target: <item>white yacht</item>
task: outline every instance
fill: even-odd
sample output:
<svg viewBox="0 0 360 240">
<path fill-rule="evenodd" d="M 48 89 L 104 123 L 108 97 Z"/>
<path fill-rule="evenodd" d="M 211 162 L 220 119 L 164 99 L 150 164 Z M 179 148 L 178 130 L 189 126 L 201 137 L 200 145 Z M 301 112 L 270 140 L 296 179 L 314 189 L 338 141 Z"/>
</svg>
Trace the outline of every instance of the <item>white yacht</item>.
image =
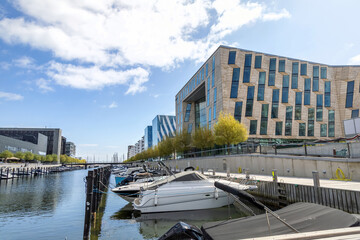
<svg viewBox="0 0 360 240">
<path fill-rule="evenodd" d="M 142 190 L 138 198 L 135 199 L 133 203 L 134 208 L 144 213 L 180 211 L 193 210 L 208 209 L 221 207 L 233 203 L 234 199 L 229 194 L 214 186 L 215 180 L 240 190 L 247 190 L 251 188 L 250 186 L 224 180 L 220 180 L 210 179 L 200 173 L 193 171 L 185 171 L 168 177 L 150 184 L 147 188 Z"/>
</svg>

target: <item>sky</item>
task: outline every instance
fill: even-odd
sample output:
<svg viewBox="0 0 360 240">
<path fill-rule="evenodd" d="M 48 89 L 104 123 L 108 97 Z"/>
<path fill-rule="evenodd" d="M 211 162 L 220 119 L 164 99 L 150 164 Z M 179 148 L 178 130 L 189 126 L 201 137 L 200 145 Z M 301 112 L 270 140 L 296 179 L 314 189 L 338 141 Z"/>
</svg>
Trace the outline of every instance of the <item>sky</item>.
<svg viewBox="0 0 360 240">
<path fill-rule="evenodd" d="M 185 0 L 181 1 L 153 0 L 1 0 L 0 7 L 0 127 L 38 127 L 61 128 L 64 136 L 77 145 L 77 156 L 103 161 L 109 159 L 116 152 L 121 156 L 127 153 L 127 146 L 133 144 L 143 136 L 145 127 L 150 124 L 157 114 L 175 115 L 175 95 L 214 51 L 221 45 L 229 46 L 332 65 L 360 65 L 360 34 L 358 30 L 360 1 L 303 0 L 261 1 L 221 0 Z"/>
</svg>

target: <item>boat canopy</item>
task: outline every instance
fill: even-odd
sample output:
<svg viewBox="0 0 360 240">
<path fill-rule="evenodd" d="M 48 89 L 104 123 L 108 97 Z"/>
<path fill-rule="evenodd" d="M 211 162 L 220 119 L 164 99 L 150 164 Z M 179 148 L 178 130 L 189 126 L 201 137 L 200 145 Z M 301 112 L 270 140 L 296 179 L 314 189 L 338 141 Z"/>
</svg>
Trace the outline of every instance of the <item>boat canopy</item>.
<svg viewBox="0 0 360 240">
<path fill-rule="evenodd" d="M 166 178 L 161 179 L 150 184 L 147 189 L 154 189 L 166 183 L 172 182 L 197 181 L 206 179 L 208 178 L 204 175 L 195 171 L 185 171 L 173 175 Z"/>
</svg>

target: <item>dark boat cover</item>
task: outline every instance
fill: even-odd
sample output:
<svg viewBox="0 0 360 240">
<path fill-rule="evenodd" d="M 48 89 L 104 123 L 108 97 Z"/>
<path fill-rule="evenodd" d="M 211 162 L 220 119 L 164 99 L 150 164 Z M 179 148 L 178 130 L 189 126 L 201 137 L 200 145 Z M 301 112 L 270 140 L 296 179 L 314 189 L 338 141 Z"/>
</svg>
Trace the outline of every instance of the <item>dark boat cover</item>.
<svg viewBox="0 0 360 240">
<path fill-rule="evenodd" d="M 360 226 L 359 221 L 355 216 L 340 210 L 312 203 L 301 203 L 303 202 L 290 205 L 275 212 L 280 216 L 280 217 L 300 232 L 308 232 L 313 231 L 334 229 L 355 226 Z M 221 240 L 225 239 L 229 240 L 270 236 L 266 217 L 265 214 L 238 219 L 206 223 L 202 227 L 201 229 L 204 234 L 205 239 Z M 277 235 L 295 233 L 290 229 L 270 214 L 268 214 L 270 223 L 271 234 L 272 236 Z"/>
</svg>

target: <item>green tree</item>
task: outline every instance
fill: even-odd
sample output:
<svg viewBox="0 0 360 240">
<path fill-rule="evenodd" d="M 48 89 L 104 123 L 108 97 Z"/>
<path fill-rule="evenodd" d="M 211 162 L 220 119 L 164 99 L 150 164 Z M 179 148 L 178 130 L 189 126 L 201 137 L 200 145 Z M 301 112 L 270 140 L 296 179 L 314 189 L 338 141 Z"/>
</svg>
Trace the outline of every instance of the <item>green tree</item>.
<svg viewBox="0 0 360 240">
<path fill-rule="evenodd" d="M 23 152 L 19 151 L 15 153 L 14 156 L 20 159 L 24 159 L 25 158 L 25 154 Z"/>
<path fill-rule="evenodd" d="M 196 129 L 194 134 L 192 136 L 192 142 L 195 147 L 202 150 L 206 148 L 210 148 L 214 146 L 215 142 L 215 138 L 213 133 L 212 130 L 206 127 L 202 127 L 197 129 Z"/>
<path fill-rule="evenodd" d="M 175 139 L 170 137 L 166 137 L 165 139 L 158 144 L 159 154 L 159 156 L 163 157 L 167 157 L 173 153 L 175 153 Z"/>
<path fill-rule="evenodd" d="M 34 160 L 41 161 L 43 161 L 43 156 L 39 155 L 34 155 Z"/>
<path fill-rule="evenodd" d="M 217 123 L 215 124 L 214 128 L 215 140 L 216 144 L 221 145 L 227 145 L 228 148 L 232 144 L 238 144 L 238 143 L 246 141 L 248 138 L 248 132 L 245 126 L 233 118 L 235 117 L 231 116 L 233 115 L 220 113 L 219 119 Z M 230 149 L 228 149 L 228 153 L 230 153 Z"/>
<path fill-rule="evenodd" d="M 25 154 L 24 158 L 26 161 L 30 161 L 34 159 L 34 154 L 30 152 L 25 152 Z"/>
<path fill-rule="evenodd" d="M 1 153 L 0 154 L 0 158 L 4 158 L 6 162 L 6 159 L 14 156 L 13 153 L 8 150 L 6 150 Z"/>
<path fill-rule="evenodd" d="M 175 148 L 176 152 L 180 152 L 184 153 L 190 149 L 191 143 L 191 135 L 186 131 L 181 131 L 175 135 Z"/>
</svg>

